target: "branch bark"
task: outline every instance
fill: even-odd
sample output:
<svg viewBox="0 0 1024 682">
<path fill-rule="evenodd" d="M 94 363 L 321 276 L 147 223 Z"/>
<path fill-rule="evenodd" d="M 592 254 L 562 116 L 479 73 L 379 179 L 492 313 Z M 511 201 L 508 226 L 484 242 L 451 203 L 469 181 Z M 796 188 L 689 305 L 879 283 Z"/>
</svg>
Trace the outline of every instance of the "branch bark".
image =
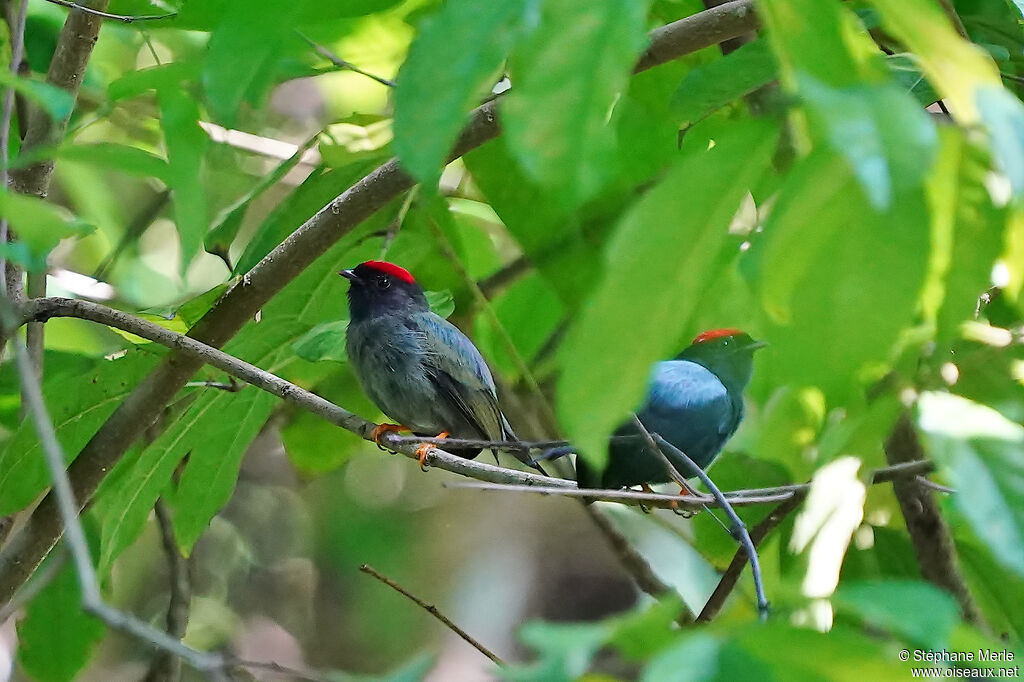
<svg viewBox="0 0 1024 682">
<path fill-rule="evenodd" d="M 971 596 L 965 580 L 959 568 L 956 548 L 949 528 L 941 514 L 932 491 L 912 478 L 893 479 L 894 490 L 910 536 L 922 575 L 925 579 L 950 593 L 957 601 L 965 620 L 983 629 L 988 629 L 984 618 Z M 885 444 L 886 458 L 891 465 L 922 460 L 926 457 L 908 413 L 903 413 L 897 420 Z"/>
<path fill-rule="evenodd" d="M 342 193 L 283 241 L 235 285 L 190 331 L 188 335 L 211 346 L 220 346 L 233 336 L 266 302 L 338 240 L 381 207 L 412 186 L 413 182 L 393 158 Z M 81 505 L 88 502 L 103 479 L 143 430 L 157 418 L 165 405 L 203 364 L 197 357 L 175 352 L 163 361 L 132 391 L 81 451 L 69 469 L 75 497 Z M 650 46 L 638 62 L 635 71 L 642 71 L 752 30 L 757 24 L 752 0 L 739 0 L 694 15 L 652 31 Z M 27 579 L 58 540 L 63 530 L 60 514 L 51 493 L 44 498 L 23 527 L 0 553 L 0 602 L 5 601 Z M 497 115 L 499 98 L 475 109 L 452 154 L 453 159 L 496 137 L 500 132 Z M 99 18 L 82 16 L 78 18 L 98 22 Z"/>
</svg>

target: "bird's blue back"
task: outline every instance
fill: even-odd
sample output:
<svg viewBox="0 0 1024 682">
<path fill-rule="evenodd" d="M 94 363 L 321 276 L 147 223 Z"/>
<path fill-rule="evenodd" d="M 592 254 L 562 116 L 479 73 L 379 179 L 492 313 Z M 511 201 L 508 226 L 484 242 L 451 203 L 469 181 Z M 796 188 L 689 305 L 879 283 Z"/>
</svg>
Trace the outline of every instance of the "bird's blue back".
<svg viewBox="0 0 1024 682">
<path fill-rule="evenodd" d="M 649 432 L 658 434 L 687 454 L 700 467 L 707 467 L 737 428 L 743 416 L 742 395 L 733 401 L 720 378 L 703 366 L 687 359 L 658 362 L 653 368 L 646 402 L 636 414 Z M 610 444 L 609 465 L 599 481 L 589 472 L 583 472 L 588 484 L 615 488 L 645 482 L 664 482 L 670 479 L 662 461 L 648 452 L 630 419 L 616 430 L 615 437 L 633 436 L 624 440 L 613 438 Z M 691 476 L 696 474 L 681 462 L 673 462 L 683 475 Z"/>
</svg>

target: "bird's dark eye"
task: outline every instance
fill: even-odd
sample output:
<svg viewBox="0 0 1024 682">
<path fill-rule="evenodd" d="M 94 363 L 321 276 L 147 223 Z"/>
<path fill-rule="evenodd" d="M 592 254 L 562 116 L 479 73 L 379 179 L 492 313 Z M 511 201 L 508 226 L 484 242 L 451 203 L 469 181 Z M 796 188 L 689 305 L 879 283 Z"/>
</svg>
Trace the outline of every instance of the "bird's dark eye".
<svg viewBox="0 0 1024 682">
<path fill-rule="evenodd" d="M 379 276 L 376 280 L 376 284 L 378 288 L 382 289 L 386 289 L 391 286 L 391 282 L 389 277 L 385 276 Z"/>
</svg>

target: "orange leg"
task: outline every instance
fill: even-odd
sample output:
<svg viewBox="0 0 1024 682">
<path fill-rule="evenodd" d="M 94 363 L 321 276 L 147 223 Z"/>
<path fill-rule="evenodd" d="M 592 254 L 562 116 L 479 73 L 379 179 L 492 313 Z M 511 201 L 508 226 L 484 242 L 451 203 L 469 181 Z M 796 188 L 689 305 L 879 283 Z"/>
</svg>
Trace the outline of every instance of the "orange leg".
<svg viewBox="0 0 1024 682">
<path fill-rule="evenodd" d="M 396 433 L 402 431 L 411 431 L 408 427 L 401 425 L 389 423 L 383 423 L 378 425 L 371 431 L 370 436 L 373 441 L 377 444 L 379 448 L 384 449 L 381 439 L 386 433 Z"/>
<path fill-rule="evenodd" d="M 419 461 L 421 470 L 426 471 L 427 469 L 426 460 L 428 455 L 431 450 L 436 449 L 435 445 L 431 443 L 425 443 L 417 449 L 416 454 Z M 437 435 L 436 438 L 441 439 L 448 437 L 450 433 L 445 431 Z"/>
</svg>

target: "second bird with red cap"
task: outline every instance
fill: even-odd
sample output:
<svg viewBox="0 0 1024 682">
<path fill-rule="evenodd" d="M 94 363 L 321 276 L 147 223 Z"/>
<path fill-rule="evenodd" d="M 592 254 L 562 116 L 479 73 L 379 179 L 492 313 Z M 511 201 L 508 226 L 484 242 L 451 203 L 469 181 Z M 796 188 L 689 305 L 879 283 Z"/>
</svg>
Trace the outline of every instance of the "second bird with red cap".
<svg viewBox="0 0 1024 682">
<path fill-rule="evenodd" d="M 369 261 L 339 273 L 351 282 L 348 294 L 350 318 L 347 334 L 347 353 L 355 373 L 368 396 L 386 415 L 417 435 L 487 440 L 517 440 L 499 407 L 493 378 L 479 351 L 459 329 L 430 310 L 423 290 L 408 271 L 394 264 L 381 261 Z M 474 458 L 482 448 L 452 448 L 448 451 L 466 458 Z M 530 463 L 527 451 L 513 452 L 523 463 Z M 385 425 L 377 429 L 376 438 L 384 430 L 398 430 L 397 426 Z M 420 449 L 421 463 L 429 448 Z"/>
</svg>

